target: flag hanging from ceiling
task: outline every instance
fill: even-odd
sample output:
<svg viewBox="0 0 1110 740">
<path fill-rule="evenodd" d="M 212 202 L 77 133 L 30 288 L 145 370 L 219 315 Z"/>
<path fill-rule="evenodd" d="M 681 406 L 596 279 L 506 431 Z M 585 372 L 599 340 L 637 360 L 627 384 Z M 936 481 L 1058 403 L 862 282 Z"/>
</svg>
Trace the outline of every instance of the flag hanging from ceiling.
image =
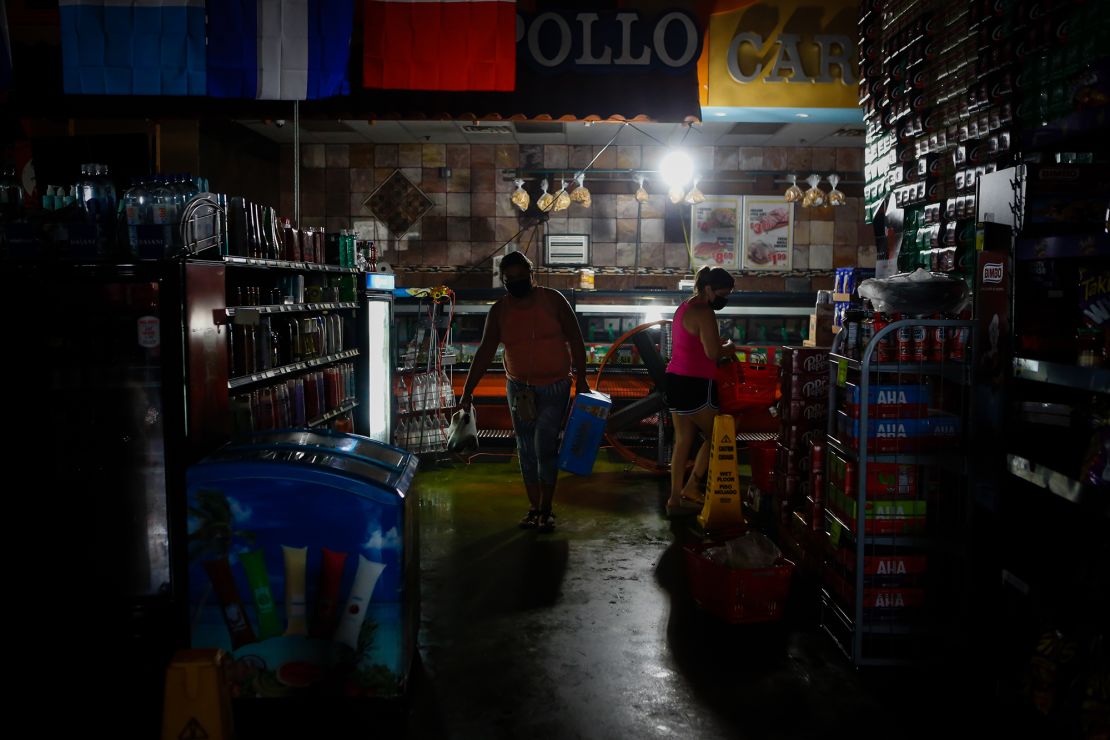
<svg viewBox="0 0 1110 740">
<path fill-rule="evenodd" d="M 164 95 L 205 95 L 205 9 L 203 0 L 59 0 L 64 92 L 68 94 Z"/>
<path fill-rule="evenodd" d="M 348 67 L 353 21 L 353 0 L 211 0 L 208 5 L 207 91 L 211 97 L 225 97 L 291 100 L 316 99 L 349 93 Z"/>
<path fill-rule="evenodd" d="M 513 91 L 515 86 L 516 52 L 516 0 L 364 0 L 364 39 L 363 84 L 366 88 L 385 89 L 461 91 Z"/>
</svg>

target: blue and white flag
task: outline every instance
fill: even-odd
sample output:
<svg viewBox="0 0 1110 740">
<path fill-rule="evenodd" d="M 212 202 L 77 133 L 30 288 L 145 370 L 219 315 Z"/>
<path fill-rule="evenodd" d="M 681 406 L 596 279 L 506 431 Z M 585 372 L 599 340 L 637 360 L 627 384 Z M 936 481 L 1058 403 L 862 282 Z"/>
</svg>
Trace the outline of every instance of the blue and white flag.
<svg viewBox="0 0 1110 740">
<path fill-rule="evenodd" d="M 59 0 L 65 94 L 147 95 L 204 95 L 206 90 L 205 16 L 204 0 Z"/>
<path fill-rule="evenodd" d="M 353 21 L 353 0 L 211 0 L 208 5 L 207 92 L 211 97 L 225 97 L 291 100 L 316 99 L 349 93 L 348 67 Z"/>
</svg>

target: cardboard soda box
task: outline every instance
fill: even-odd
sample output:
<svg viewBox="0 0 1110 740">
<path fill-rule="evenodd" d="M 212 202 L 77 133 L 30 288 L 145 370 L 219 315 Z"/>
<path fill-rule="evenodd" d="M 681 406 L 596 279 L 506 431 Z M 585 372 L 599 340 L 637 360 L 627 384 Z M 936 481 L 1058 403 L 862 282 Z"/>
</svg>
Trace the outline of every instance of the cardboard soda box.
<svg viewBox="0 0 1110 740">
<path fill-rule="evenodd" d="M 609 395 L 596 391 L 575 395 L 571 411 L 564 434 L 558 460 L 559 469 L 580 475 L 589 475 L 592 471 L 605 430 L 606 422 L 611 406 L 611 399 Z"/>
<path fill-rule="evenodd" d="M 932 401 L 932 390 L 930 386 L 922 385 L 870 385 L 868 390 L 869 402 L 868 415 L 872 418 L 903 418 L 927 416 L 929 407 Z M 861 392 L 857 385 L 849 382 L 845 384 L 846 394 L 845 409 L 852 418 L 859 418 Z"/>
</svg>

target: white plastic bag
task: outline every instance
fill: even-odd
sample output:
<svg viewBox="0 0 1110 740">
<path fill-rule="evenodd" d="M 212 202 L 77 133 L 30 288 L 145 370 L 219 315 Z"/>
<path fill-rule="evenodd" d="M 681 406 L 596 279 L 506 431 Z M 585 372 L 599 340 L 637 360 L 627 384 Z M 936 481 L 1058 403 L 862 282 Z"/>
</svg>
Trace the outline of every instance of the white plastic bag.
<svg viewBox="0 0 1110 740">
<path fill-rule="evenodd" d="M 452 415 L 449 429 L 447 449 L 451 453 L 462 456 L 469 456 L 478 451 L 478 438 L 476 424 L 476 413 L 472 406 L 469 410 L 458 410 Z"/>
</svg>

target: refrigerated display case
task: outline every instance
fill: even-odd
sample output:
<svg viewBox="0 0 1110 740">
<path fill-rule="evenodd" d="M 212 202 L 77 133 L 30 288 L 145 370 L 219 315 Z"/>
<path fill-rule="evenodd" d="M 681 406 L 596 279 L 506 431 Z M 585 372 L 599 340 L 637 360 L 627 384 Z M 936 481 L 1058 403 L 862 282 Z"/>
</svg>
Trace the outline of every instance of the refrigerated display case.
<svg viewBox="0 0 1110 740">
<path fill-rule="evenodd" d="M 233 696 L 245 698 L 302 697 L 394 697 L 404 692 L 415 649 L 419 617 L 419 571 L 415 496 L 409 490 L 418 462 L 413 454 L 361 436 L 317 430 L 265 432 L 228 445 L 189 469 L 189 615 L 193 648 L 222 648 L 232 655 L 231 683 Z"/>
<path fill-rule="evenodd" d="M 669 320 L 680 303 L 691 294 L 682 290 L 601 291 L 569 290 L 562 291 L 577 315 L 586 345 L 592 386 L 612 396 L 617 419 L 622 408 L 653 393 L 656 382 L 643 361 L 637 342 L 648 341 L 664 359 L 669 356 L 669 331 L 666 323 L 659 329 L 646 331 L 641 339 L 617 342 L 632 330 L 652 322 Z M 718 313 L 722 338 L 732 338 L 748 361 L 776 362 L 775 348 L 783 344 L 800 343 L 807 335 L 815 293 L 757 293 L 737 291 L 730 299 L 730 304 Z M 505 293 L 498 290 L 458 291 L 445 353 L 455 362 L 450 366 L 454 393 L 460 395 L 470 361 L 479 344 L 489 307 Z M 475 404 L 479 406 L 480 436 L 491 443 L 513 443 L 512 428 L 505 399 L 505 381 L 499 353 L 474 393 Z M 640 449 L 646 457 L 662 462 L 669 460 L 669 419 L 654 413 L 623 434 L 628 437 L 629 449 Z M 418 298 L 398 297 L 396 305 L 397 348 L 419 341 L 420 317 L 427 314 L 427 302 Z M 777 427 L 769 414 L 743 414 L 737 428 L 745 432 L 772 431 Z"/>
<path fill-rule="evenodd" d="M 392 406 L 393 371 L 393 302 L 394 274 L 370 272 L 363 275 L 364 280 L 361 310 L 365 315 L 364 328 L 362 335 L 363 370 L 359 375 L 359 397 L 364 399 L 358 426 L 362 433 L 374 440 L 387 443 L 392 440 L 394 421 L 394 410 Z"/>
</svg>

